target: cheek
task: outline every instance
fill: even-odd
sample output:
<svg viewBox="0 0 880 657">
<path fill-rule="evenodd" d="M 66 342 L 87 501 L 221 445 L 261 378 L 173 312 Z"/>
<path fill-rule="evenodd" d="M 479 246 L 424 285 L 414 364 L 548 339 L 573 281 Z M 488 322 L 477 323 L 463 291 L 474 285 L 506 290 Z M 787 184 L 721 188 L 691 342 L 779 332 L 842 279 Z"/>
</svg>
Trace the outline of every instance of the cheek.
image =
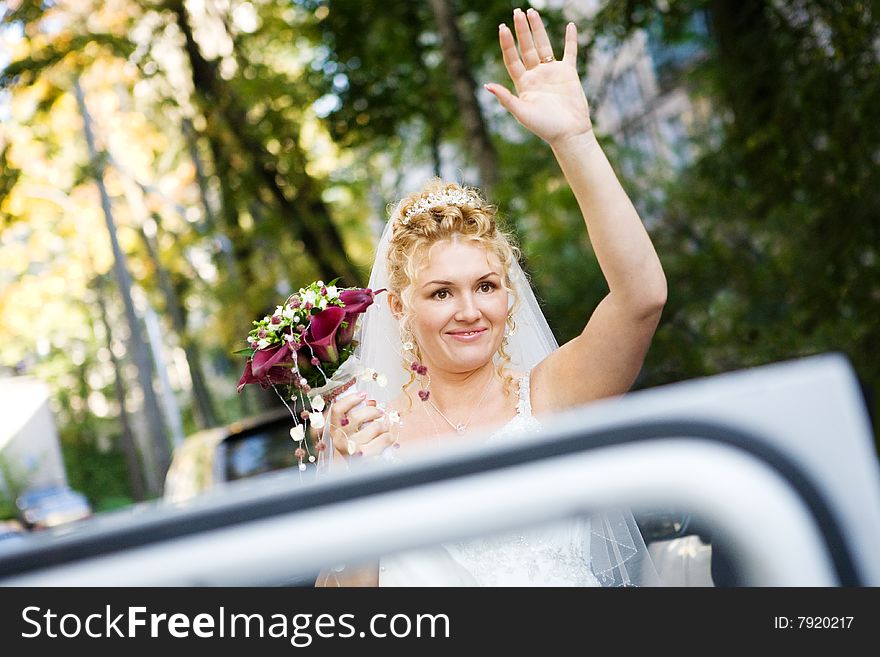
<svg viewBox="0 0 880 657">
<path fill-rule="evenodd" d="M 491 302 L 487 308 L 487 312 L 494 323 L 505 323 L 509 308 L 508 300 L 506 292 L 494 294 Z"/>
<path fill-rule="evenodd" d="M 445 312 L 440 304 L 433 304 L 424 302 L 414 304 L 414 327 L 417 333 L 423 335 L 435 333 L 448 322 L 448 313 Z"/>
</svg>

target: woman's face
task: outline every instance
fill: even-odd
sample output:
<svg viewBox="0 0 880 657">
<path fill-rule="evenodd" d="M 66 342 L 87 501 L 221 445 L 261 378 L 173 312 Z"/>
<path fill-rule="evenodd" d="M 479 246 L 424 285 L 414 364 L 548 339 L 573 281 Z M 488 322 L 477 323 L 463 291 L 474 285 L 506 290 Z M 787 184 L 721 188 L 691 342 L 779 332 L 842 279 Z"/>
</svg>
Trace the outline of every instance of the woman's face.
<svg viewBox="0 0 880 657">
<path fill-rule="evenodd" d="M 508 307 L 508 291 L 503 287 L 504 271 L 500 259 L 478 243 L 444 241 L 434 246 L 419 273 L 412 290 L 412 329 L 427 365 L 458 373 L 476 369 L 492 359 L 504 337 Z"/>
</svg>

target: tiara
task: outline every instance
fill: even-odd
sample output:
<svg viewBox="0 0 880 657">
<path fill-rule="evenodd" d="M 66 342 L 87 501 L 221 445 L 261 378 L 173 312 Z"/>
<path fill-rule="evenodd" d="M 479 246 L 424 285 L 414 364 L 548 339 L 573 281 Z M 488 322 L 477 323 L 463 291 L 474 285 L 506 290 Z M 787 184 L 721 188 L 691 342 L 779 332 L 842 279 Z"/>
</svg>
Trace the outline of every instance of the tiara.
<svg viewBox="0 0 880 657">
<path fill-rule="evenodd" d="M 401 221 L 404 225 L 408 224 L 412 217 L 421 213 L 426 212 L 435 207 L 445 205 L 461 206 L 468 205 L 475 207 L 480 207 L 480 202 L 477 197 L 463 190 L 449 190 L 438 193 L 432 193 L 421 199 L 410 207 L 405 214 Z"/>
</svg>

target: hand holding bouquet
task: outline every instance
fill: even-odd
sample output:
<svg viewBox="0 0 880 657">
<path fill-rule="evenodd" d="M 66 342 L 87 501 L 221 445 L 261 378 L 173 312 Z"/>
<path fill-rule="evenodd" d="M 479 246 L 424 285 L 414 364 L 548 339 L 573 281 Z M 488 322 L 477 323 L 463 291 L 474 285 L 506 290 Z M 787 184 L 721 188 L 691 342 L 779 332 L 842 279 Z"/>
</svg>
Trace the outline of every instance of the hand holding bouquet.
<svg viewBox="0 0 880 657">
<path fill-rule="evenodd" d="M 291 410 L 295 425 L 291 430 L 291 437 L 301 445 L 295 450 L 302 471 L 307 453 L 302 444 L 306 434 L 298 419 L 307 420 L 314 429 L 322 429 L 324 420 L 322 413 L 326 401 L 348 390 L 363 373 L 353 354 L 356 346 L 354 336 L 357 319 L 374 301 L 375 295 L 384 291 L 359 288 L 342 288 L 318 280 L 293 294 L 269 316 L 255 322 L 247 338 L 249 347 L 240 352 L 248 355 L 245 370 L 238 384 L 239 393 L 246 385 L 256 383 L 265 389 L 279 385 L 288 387 L 285 394 L 278 393 L 286 405 L 286 399 L 303 404 L 303 410 L 298 414 Z M 322 451 L 325 446 L 320 440 L 315 449 Z M 314 455 L 308 455 L 309 462 L 315 460 Z M 370 373 L 374 379 L 382 375 Z"/>
</svg>

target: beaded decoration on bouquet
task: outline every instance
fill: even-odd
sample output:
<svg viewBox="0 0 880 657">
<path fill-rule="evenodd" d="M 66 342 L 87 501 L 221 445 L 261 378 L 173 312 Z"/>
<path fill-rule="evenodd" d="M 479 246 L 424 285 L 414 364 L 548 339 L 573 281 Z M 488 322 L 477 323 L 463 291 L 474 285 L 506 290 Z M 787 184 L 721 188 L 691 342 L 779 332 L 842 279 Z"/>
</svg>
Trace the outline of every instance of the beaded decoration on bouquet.
<svg viewBox="0 0 880 657">
<path fill-rule="evenodd" d="M 239 393 L 247 384 L 258 384 L 264 389 L 272 388 L 289 410 L 294 422 L 289 434 L 297 446 L 294 452 L 300 472 L 307 469 L 306 463 L 314 463 L 328 445 L 319 437 L 311 444 L 307 427 L 320 431 L 324 426 L 324 409 L 338 395 L 352 387 L 365 373 L 354 354 L 357 343 L 354 339 L 356 322 L 384 289 L 374 291 L 368 288 L 337 288 L 333 282 L 326 284 L 319 279 L 293 294 L 271 314 L 253 322 L 254 327 L 247 337 L 248 348 L 235 353 L 248 355 L 244 372 L 236 387 Z M 373 380 L 380 375 L 371 371 Z"/>
</svg>

